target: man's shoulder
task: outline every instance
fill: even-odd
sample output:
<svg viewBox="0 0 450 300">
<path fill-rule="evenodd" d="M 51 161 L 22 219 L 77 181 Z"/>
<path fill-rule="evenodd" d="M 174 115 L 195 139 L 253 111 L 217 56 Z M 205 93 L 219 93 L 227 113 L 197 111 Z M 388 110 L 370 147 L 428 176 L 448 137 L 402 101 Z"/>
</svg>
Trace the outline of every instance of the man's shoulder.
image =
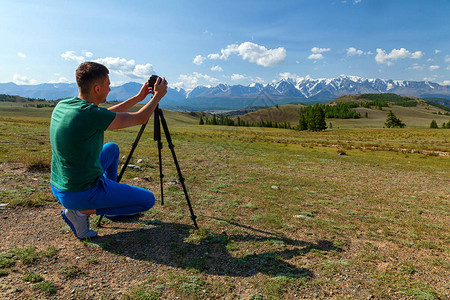
<svg viewBox="0 0 450 300">
<path fill-rule="evenodd" d="M 68 97 L 70 98 L 65 98 L 59 101 L 57 105 L 57 108 L 79 108 L 84 109 L 89 107 L 92 106 L 96 107 L 95 105 L 77 97 Z"/>
</svg>

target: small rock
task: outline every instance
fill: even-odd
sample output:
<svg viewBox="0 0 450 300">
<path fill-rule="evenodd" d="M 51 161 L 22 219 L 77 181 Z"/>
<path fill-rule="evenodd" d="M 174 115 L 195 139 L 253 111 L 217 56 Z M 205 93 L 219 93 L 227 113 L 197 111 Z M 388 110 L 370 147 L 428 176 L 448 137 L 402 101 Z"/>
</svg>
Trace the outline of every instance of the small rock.
<svg viewBox="0 0 450 300">
<path fill-rule="evenodd" d="M 271 188 L 276 190 L 280 190 L 281 189 L 277 186 L 273 185 L 272 187 L 271 185 Z"/>
<path fill-rule="evenodd" d="M 131 165 L 131 164 L 127 166 L 128 168 L 140 170 L 142 168 L 136 165 Z"/>
<path fill-rule="evenodd" d="M 10 204 L 8 203 L 0 203 L 0 207 L 5 207 Z"/>
<path fill-rule="evenodd" d="M 143 159 L 138 159 L 136 163 L 139 163 L 137 164 L 142 163 Z"/>
</svg>

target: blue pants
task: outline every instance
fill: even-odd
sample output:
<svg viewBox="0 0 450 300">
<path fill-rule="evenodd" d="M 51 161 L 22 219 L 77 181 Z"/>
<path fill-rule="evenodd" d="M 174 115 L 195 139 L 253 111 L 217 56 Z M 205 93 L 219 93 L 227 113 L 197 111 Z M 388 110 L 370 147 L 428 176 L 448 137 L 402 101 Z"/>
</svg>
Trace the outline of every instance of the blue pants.
<svg viewBox="0 0 450 300">
<path fill-rule="evenodd" d="M 125 184 L 117 183 L 117 176 L 119 156 L 120 152 L 116 143 L 106 143 L 103 147 L 100 157 L 100 163 L 104 171 L 104 175 L 97 182 L 96 186 L 90 189 L 79 192 L 64 192 L 57 189 L 52 185 L 52 191 L 55 196 L 65 208 L 73 210 L 88 210 L 97 209 L 97 215 L 116 215 L 135 214 L 149 210 L 155 204 L 155 198 L 152 192 L 145 189 Z"/>
</svg>

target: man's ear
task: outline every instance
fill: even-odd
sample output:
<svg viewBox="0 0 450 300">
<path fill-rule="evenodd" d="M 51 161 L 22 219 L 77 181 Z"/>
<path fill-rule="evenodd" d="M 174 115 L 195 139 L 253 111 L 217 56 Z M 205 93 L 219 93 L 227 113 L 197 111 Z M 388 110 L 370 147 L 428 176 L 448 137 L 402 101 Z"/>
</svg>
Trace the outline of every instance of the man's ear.
<svg viewBox="0 0 450 300">
<path fill-rule="evenodd" d="M 100 91 L 100 86 L 98 84 L 94 84 L 93 86 L 93 90 L 97 95 Z"/>
</svg>

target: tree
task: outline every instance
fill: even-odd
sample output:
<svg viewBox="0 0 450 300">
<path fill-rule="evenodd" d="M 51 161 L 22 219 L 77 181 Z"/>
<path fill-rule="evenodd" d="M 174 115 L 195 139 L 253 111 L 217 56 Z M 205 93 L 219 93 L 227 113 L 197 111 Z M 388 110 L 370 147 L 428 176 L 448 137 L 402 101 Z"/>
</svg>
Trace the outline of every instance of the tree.
<svg viewBox="0 0 450 300">
<path fill-rule="evenodd" d="M 202 115 L 200 118 L 199 125 L 204 125 L 204 121 L 202 117 Z"/>
<path fill-rule="evenodd" d="M 438 128 L 437 122 L 434 120 L 433 119 L 430 125 L 430 128 L 434 129 Z"/>
<path fill-rule="evenodd" d="M 324 110 L 321 105 L 317 104 L 316 104 L 311 108 L 313 109 L 309 110 L 306 117 L 308 130 L 313 131 L 321 131 L 326 129 L 327 128 L 325 118 L 325 114 Z"/>
<path fill-rule="evenodd" d="M 393 128 L 397 127 L 402 128 L 406 126 L 400 119 L 396 117 L 392 110 L 389 110 L 385 124 L 386 127 L 389 128 Z"/>
<path fill-rule="evenodd" d="M 305 114 L 301 114 L 300 116 L 299 123 L 297 129 L 303 131 L 308 129 L 307 122 Z"/>
</svg>

